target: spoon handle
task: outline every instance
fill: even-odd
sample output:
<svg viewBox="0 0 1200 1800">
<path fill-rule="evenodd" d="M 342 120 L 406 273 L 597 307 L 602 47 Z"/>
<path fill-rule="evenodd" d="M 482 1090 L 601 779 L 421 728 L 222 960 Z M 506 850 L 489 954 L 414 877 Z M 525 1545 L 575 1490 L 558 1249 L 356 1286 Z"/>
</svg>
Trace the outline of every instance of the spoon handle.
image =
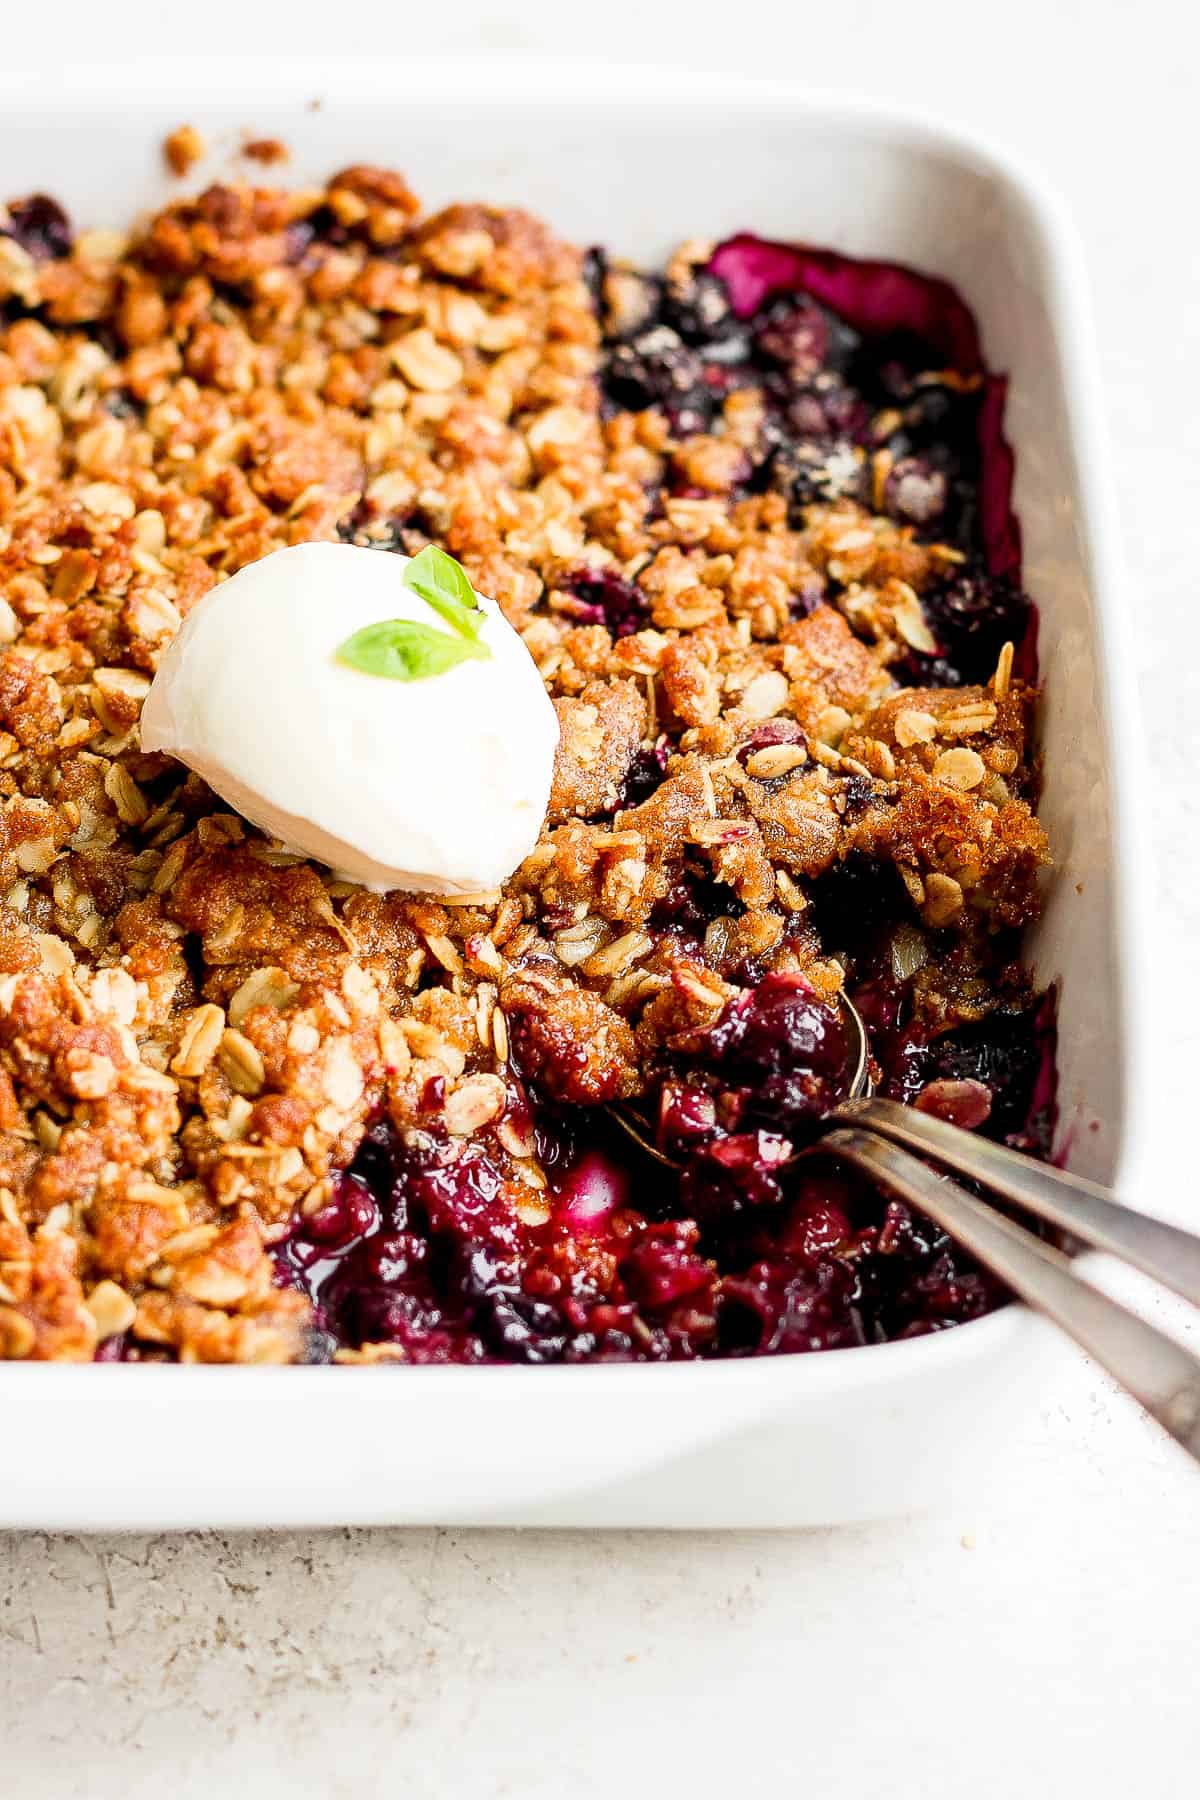
<svg viewBox="0 0 1200 1800">
<path fill-rule="evenodd" d="M 856 1167 L 935 1222 L 1033 1307 L 1055 1322 L 1146 1409 L 1198 1462 L 1200 1458 L 1200 1359 L 1074 1273 L 1069 1258 L 968 1194 L 948 1177 L 936 1173 L 909 1152 L 863 1129 L 838 1129 L 823 1139 L 820 1147 Z"/>
<path fill-rule="evenodd" d="M 862 1126 L 944 1164 L 1085 1243 L 1118 1256 L 1193 1304 L 1200 1307 L 1200 1237 L 1121 1204 L 1102 1186 L 1040 1162 L 925 1113 L 893 1101 L 873 1098 L 849 1102 L 836 1109 L 836 1121 Z"/>
</svg>

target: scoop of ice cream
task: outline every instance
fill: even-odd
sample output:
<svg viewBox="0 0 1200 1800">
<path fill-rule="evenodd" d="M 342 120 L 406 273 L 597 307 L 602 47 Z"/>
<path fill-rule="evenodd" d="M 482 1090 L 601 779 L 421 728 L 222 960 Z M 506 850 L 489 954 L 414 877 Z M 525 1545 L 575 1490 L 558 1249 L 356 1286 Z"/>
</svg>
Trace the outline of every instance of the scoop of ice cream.
<svg viewBox="0 0 1200 1800">
<path fill-rule="evenodd" d="M 286 846 L 329 865 L 340 877 L 382 891 L 397 889 L 456 894 L 496 888 L 516 869 L 537 840 L 549 798 L 557 734 L 555 712 L 529 654 L 494 602 L 480 596 L 466 635 L 405 582 L 409 557 L 343 544 L 311 544 L 280 550 L 244 568 L 197 603 L 163 658 L 142 711 L 141 736 L 145 750 L 167 752 L 195 771 L 236 811 Z M 349 639 L 392 620 L 404 624 L 397 641 L 424 647 L 419 657 L 366 656 L 376 673 L 343 658 Z M 430 640 L 430 632 L 447 635 L 451 647 Z"/>
</svg>

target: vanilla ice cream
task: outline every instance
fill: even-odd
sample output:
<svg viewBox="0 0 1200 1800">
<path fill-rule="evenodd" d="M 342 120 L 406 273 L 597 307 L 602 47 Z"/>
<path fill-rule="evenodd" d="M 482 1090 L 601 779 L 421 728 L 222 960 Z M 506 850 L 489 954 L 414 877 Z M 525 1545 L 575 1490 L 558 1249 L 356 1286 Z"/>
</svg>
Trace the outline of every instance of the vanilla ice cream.
<svg viewBox="0 0 1200 1800">
<path fill-rule="evenodd" d="M 425 678 L 396 681 L 340 662 L 338 649 L 365 627 L 396 619 L 451 632 L 433 608 L 403 582 L 408 557 L 344 544 L 311 544 L 280 550 L 240 570 L 197 603 L 162 659 L 141 715 L 142 747 L 171 754 L 192 769 L 245 818 L 290 848 L 325 863 L 342 878 L 381 892 L 396 888 L 454 895 L 496 888 L 534 847 L 548 805 L 557 736 L 555 712 L 529 654 L 494 602 L 479 596 L 478 642 L 491 655 L 471 658 Z"/>
</svg>

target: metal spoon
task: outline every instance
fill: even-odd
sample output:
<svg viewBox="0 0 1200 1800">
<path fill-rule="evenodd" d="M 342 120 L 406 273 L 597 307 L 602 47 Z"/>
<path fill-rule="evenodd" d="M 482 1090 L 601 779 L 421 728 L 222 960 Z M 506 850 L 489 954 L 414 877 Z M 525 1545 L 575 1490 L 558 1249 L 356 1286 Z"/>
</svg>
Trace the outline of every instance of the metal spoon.
<svg viewBox="0 0 1200 1800">
<path fill-rule="evenodd" d="M 1200 1462 L 1200 1359 L 1077 1274 L 1070 1257 L 972 1195 L 929 1164 L 933 1161 L 957 1171 L 1070 1236 L 1127 1262 L 1200 1308 L 1200 1237 L 1122 1205 L 1105 1187 L 1041 1162 L 926 1113 L 871 1094 L 866 1031 L 857 1009 L 842 995 L 840 1006 L 851 1044 L 850 1097 L 830 1111 L 821 1139 L 794 1155 L 832 1154 L 927 1216 L 1030 1305 L 1056 1323 L 1125 1389 L 1196 1459 Z M 654 1144 L 648 1122 L 632 1108 L 616 1107 L 613 1114 L 635 1144 L 661 1164 L 677 1169 L 682 1166 Z"/>
</svg>

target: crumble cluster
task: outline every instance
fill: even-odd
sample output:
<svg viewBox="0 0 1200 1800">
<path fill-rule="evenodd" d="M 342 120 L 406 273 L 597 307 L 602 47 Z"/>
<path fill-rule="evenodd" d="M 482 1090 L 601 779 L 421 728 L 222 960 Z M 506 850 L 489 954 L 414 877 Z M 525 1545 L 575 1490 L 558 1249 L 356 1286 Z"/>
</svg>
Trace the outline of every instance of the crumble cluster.
<svg viewBox="0 0 1200 1800">
<path fill-rule="evenodd" d="M 131 235 L 72 232 L 54 203 L 35 196 L 0 214 L 0 1356 L 84 1360 L 117 1343 L 184 1360 L 287 1361 L 305 1354 L 310 1301 L 276 1279 L 272 1251 L 298 1217 L 319 1220 L 373 1120 L 459 1147 L 482 1141 L 504 1180 L 496 1204 L 535 1230 L 553 1208 L 521 1084 L 570 1106 L 637 1097 L 657 1059 L 697 1040 L 749 982 L 798 971 L 820 995 L 836 994 L 845 970 L 813 899 L 829 873 L 868 866 L 895 873 L 918 1016 L 932 1033 L 983 1019 L 1020 982 L 1010 937 L 1031 915 L 1045 840 L 1031 808 L 1030 689 L 1013 678 L 1011 650 L 947 684 L 929 609 L 965 561 L 951 537 L 939 542 L 929 469 L 835 446 L 799 490 L 761 481 L 772 429 L 762 384 L 729 377 L 698 418 L 671 347 L 639 338 L 645 283 L 631 271 L 594 265 L 523 212 L 460 204 L 427 218 L 398 174 L 356 166 L 311 192 L 220 186 L 167 208 Z M 159 658 L 186 613 L 225 575 L 281 546 L 338 537 L 387 549 L 441 543 L 519 630 L 555 701 L 563 739 L 542 841 L 505 889 L 457 904 L 357 890 L 258 836 L 177 763 L 140 750 L 138 715 Z M 703 306 L 709 246 L 688 243 L 668 267 L 668 290 Z"/>
</svg>

